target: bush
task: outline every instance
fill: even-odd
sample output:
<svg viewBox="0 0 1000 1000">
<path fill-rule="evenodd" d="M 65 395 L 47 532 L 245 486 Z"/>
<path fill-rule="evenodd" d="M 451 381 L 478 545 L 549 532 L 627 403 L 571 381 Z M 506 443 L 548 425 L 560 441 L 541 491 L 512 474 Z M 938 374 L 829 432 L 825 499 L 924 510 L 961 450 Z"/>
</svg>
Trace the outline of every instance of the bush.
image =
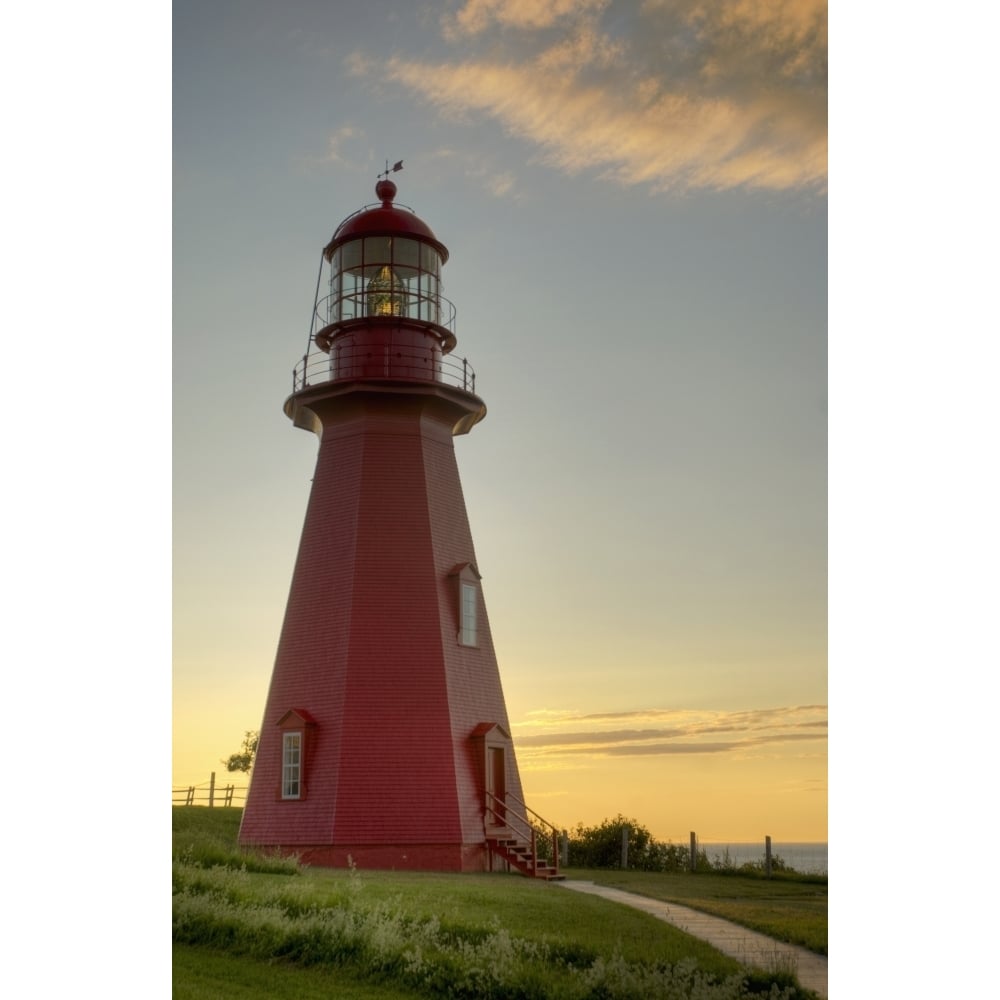
<svg viewBox="0 0 1000 1000">
<path fill-rule="evenodd" d="M 580 823 L 570 836 L 569 849 L 569 866 L 591 868 L 621 868 L 621 859 L 623 832 L 628 830 L 628 868 L 639 870 L 665 870 L 658 867 L 662 863 L 660 853 L 648 829 L 635 821 L 619 814 L 616 818 L 603 821 L 599 826 L 586 828 Z"/>
</svg>

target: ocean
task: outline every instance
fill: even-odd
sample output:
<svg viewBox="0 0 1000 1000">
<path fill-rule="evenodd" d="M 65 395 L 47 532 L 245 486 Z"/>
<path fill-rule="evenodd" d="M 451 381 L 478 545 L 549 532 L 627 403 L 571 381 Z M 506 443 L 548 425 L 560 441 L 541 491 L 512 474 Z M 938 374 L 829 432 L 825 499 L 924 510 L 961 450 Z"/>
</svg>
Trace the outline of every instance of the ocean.
<svg viewBox="0 0 1000 1000">
<path fill-rule="evenodd" d="M 778 857 L 789 867 L 801 873 L 824 874 L 828 873 L 827 843 L 780 842 L 772 838 L 771 857 Z M 749 862 L 763 862 L 765 855 L 765 844 L 763 839 L 755 843 L 718 843 L 698 842 L 698 850 L 704 850 L 710 862 L 714 863 L 725 859 L 727 850 L 729 860 L 736 866 Z"/>
</svg>

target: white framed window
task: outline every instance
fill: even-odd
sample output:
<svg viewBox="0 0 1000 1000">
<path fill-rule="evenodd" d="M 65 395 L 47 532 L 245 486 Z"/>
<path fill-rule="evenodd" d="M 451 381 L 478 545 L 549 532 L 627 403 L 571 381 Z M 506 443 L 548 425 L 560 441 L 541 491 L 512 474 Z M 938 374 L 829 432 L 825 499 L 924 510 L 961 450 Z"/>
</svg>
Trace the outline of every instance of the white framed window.
<svg viewBox="0 0 1000 1000">
<path fill-rule="evenodd" d="M 282 799 L 299 799 L 301 794 L 302 762 L 302 733 L 297 731 L 283 733 L 282 754 Z"/>
<path fill-rule="evenodd" d="M 473 646 L 477 645 L 477 619 L 478 589 L 475 585 L 462 581 L 461 586 L 460 617 L 460 627 L 459 640 L 462 645 Z"/>
</svg>

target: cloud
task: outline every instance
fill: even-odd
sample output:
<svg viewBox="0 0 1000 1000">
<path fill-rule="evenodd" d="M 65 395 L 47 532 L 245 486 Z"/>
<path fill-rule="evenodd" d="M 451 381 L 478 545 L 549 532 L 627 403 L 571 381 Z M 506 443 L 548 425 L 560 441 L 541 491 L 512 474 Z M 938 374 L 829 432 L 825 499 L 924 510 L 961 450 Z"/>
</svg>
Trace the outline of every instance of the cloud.
<svg viewBox="0 0 1000 1000">
<path fill-rule="evenodd" d="M 515 743 L 519 757 L 530 767 L 540 765 L 554 757 L 570 758 L 585 755 L 600 757 L 729 754 L 745 754 L 763 749 L 802 743 L 825 743 L 827 736 L 827 706 L 786 706 L 748 711 L 715 712 L 688 710 L 645 709 L 637 711 L 581 715 L 570 711 L 546 710 L 530 713 L 530 719 L 514 725 Z M 648 721 L 657 719 L 671 722 L 671 726 L 659 728 L 620 728 L 621 721 Z"/>
<path fill-rule="evenodd" d="M 646 9 L 663 14 L 680 11 L 682 19 L 695 27 L 699 38 L 704 41 L 707 54 L 706 67 L 709 73 L 733 71 L 734 67 L 745 72 L 750 66 L 757 72 L 764 71 L 770 76 L 793 78 L 814 76 L 826 78 L 827 26 L 827 0 L 718 0 L 714 3 L 689 2 L 680 3 L 675 0 L 647 0 Z"/>
<path fill-rule="evenodd" d="M 582 732 L 554 735 L 550 734 L 522 736 L 517 739 L 518 747 L 557 745 L 563 747 L 580 743 L 594 745 L 679 736 L 684 734 L 684 730 L 633 730 L 606 732 Z"/>
<path fill-rule="evenodd" d="M 646 185 L 653 191 L 702 188 L 825 189 L 827 162 L 826 89 L 826 0 L 648 0 L 640 7 L 600 0 L 470 0 L 442 26 L 445 39 L 462 40 L 455 57 L 431 62 L 394 56 L 382 61 L 354 54 L 350 71 L 392 83 L 430 103 L 441 116 L 464 123 L 490 118 L 515 137 L 535 147 L 543 163 L 570 174 L 591 170 L 600 178 L 624 185 Z M 496 40 L 485 29 L 494 23 L 505 29 Z"/>
<path fill-rule="evenodd" d="M 473 179 L 488 193 L 496 198 L 507 197 L 519 198 L 515 189 L 516 177 L 512 171 L 498 167 L 494 157 L 464 148 L 440 147 L 426 155 L 428 160 L 448 161 L 456 165 L 455 169 L 461 170 L 466 176 Z"/>
<path fill-rule="evenodd" d="M 495 23 L 504 27 L 522 29 L 540 29 L 549 27 L 570 15 L 578 15 L 600 10 L 608 6 L 610 0 L 468 0 L 454 16 L 446 15 L 443 21 L 443 31 L 447 37 L 480 34 Z"/>
<path fill-rule="evenodd" d="M 352 140 L 364 137 L 364 132 L 348 124 L 336 130 L 328 141 L 327 160 L 336 163 L 341 163 L 351 158 L 345 156 L 343 152 L 344 145 Z"/>
<path fill-rule="evenodd" d="M 514 175 L 508 171 L 490 174 L 487 179 L 487 189 L 496 197 L 502 197 L 511 192 L 514 186 Z"/>
</svg>

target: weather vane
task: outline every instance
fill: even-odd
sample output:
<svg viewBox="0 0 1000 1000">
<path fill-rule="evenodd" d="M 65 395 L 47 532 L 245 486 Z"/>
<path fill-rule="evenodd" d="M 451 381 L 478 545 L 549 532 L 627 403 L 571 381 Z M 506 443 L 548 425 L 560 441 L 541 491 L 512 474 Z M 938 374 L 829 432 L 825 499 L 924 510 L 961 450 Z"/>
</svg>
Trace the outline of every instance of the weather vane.
<svg viewBox="0 0 1000 1000">
<path fill-rule="evenodd" d="M 379 180 L 385 177 L 388 177 L 389 173 L 393 172 L 397 172 L 403 169 L 403 160 L 398 161 L 390 168 L 387 159 L 386 161 L 386 170 L 378 175 Z"/>
</svg>

